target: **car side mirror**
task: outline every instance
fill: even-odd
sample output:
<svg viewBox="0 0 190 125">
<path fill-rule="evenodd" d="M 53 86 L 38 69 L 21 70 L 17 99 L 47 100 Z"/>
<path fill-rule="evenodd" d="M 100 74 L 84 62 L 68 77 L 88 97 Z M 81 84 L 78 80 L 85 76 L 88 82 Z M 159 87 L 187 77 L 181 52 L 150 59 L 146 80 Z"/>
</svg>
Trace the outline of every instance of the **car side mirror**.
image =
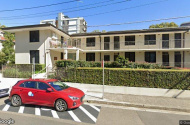
<svg viewBox="0 0 190 125">
<path fill-rule="evenodd" d="M 52 92 L 53 91 L 52 88 L 47 88 L 47 92 Z"/>
</svg>

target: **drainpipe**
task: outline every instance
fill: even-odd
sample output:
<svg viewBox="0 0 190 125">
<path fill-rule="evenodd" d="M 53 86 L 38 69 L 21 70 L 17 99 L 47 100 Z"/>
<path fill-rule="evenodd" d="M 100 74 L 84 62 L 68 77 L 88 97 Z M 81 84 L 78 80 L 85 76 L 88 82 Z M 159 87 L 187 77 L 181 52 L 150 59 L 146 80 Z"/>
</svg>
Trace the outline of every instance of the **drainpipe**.
<svg viewBox="0 0 190 125">
<path fill-rule="evenodd" d="M 100 51 L 101 49 L 101 35 L 99 35 L 100 41 Z M 100 62 L 101 60 L 101 51 L 100 53 Z"/>
</svg>

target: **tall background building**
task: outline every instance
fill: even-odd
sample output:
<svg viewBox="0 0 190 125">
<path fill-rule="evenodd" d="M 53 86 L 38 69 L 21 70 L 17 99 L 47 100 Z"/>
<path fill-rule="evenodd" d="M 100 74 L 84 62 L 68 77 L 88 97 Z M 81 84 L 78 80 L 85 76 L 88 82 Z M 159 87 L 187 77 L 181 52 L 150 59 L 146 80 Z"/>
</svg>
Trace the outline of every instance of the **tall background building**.
<svg viewBox="0 0 190 125">
<path fill-rule="evenodd" d="M 82 33 L 88 32 L 87 31 L 87 24 L 84 18 L 82 17 L 73 18 L 69 18 L 69 17 L 64 15 L 63 13 L 59 13 L 57 18 L 55 19 L 46 20 L 42 20 L 41 19 L 40 24 L 45 24 L 47 23 L 52 24 L 57 27 L 57 28 L 62 30 L 69 34 Z"/>
</svg>

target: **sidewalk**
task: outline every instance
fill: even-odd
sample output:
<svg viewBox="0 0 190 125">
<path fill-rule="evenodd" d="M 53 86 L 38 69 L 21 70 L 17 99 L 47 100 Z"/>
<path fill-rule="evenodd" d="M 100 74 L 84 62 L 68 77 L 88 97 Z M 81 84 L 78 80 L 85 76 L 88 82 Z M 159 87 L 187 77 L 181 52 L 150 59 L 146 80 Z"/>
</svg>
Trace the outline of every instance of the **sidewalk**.
<svg viewBox="0 0 190 125">
<path fill-rule="evenodd" d="M 155 109 L 167 110 L 174 111 L 186 112 L 190 112 L 190 99 L 180 99 L 165 97 L 157 97 L 149 96 L 135 95 L 119 94 L 105 93 L 104 95 L 104 99 L 93 97 L 97 94 L 101 94 L 99 93 L 94 93 L 94 96 L 88 96 L 87 94 L 87 99 L 85 99 L 85 101 L 91 103 L 95 103 L 111 105 L 123 106 L 130 107 L 144 108 Z M 87 93 L 88 95 L 88 92 Z"/>
</svg>

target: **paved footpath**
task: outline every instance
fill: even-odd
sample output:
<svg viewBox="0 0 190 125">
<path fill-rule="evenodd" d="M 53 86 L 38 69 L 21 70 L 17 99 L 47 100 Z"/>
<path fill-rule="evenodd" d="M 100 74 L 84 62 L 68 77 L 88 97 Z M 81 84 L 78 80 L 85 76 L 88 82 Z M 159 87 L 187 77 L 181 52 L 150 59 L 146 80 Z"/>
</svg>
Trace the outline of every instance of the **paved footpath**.
<svg viewBox="0 0 190 125">
<path fill-rule="evenodd" d="M 87 102 L 94 103 L 104 104 L 113 105 L 123 106 L 130 107 L 146 108 L 155 109 L 167 110 L 174 111 L 186 112 L 190 113 L 190 99 L 180 99 L 176 98 L 162 97 L 154 97 L 148 96 L 134 95 L 120 94 L 106 93 L 104 94 L 104 98 L 103 100 L 99 98 L 100 99 L 92 99 L 90 98 L 86 100 Z M 96 95 L 96 93 L 93 94 Z"/>
</svg>

